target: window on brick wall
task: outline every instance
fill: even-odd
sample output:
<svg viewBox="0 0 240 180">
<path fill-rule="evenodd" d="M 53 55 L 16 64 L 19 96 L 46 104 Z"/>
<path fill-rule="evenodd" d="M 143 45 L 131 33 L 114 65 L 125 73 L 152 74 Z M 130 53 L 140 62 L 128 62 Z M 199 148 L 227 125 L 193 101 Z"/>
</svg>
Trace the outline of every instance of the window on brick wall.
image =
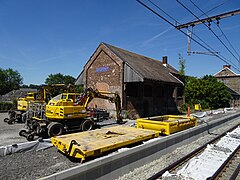
<svg viewBox="0 0 240 180">
<path fill-rule="evenodd" d="M 147 97 L 152 97 L 152 86 L 150 85 L 144 85 L 144 96 Z"/>
</svg>

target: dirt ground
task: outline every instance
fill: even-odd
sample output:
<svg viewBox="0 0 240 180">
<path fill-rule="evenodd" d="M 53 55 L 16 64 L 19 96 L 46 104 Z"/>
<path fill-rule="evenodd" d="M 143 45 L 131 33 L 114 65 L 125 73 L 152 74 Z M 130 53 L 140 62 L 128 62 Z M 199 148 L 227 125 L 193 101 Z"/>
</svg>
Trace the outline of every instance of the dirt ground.
<svg viewBox="0 0 240 180">
<path fill-rule="evenodd" d="M 0 146 L 16 144 L 17 143 L 27 142 L 26 138 L 22 137 L 19 136 L 19 131 L 23 128 L 24 124 L 22 123 L 16 123 L 10 125 L 2 120 L 5 120 L 3 119 L 8 117 L 8 113 L 0 113 Z"/>
<path fill-rule="evenodd" d="M 0 180 L 7 179 L 35 179 L 49 175 L 71 167 L 79 165 L 81 163 L 72 162 L 62 154 L 58 152 L 56 148 L 52 147 L 47 149 L 35 152 L 34 151 L 30 152 L 21 153 L 17 153 L 2 157 L 0 157 Z M 21 123 L 17 123 L 10 125 L 2 120 L 8 117 L 8 113 L 0 113 L 0 146 L 10 145 L 15 144 L 27 142 L 26 138 L 19 136 L 19 132 L 25 125 Z"/>
<path fill-rule="evenodd" d="M 18 153 L 17 153 L 2 157 L 0 157 L 0 179 L 3 180 L 7 179 L 5 180 L 13 179 L 11 180 L 20 179 L 27 179 L 31 180 L 36 179 L 47 176 L 60 171 L 79 165 L 80 163 L 76 162 L 72 162 L 62 154 L 58 152 L 56 148 L 52 147 L 47 149 L 35 152 L 35 151 L 30 152 Z"/>
</svg>

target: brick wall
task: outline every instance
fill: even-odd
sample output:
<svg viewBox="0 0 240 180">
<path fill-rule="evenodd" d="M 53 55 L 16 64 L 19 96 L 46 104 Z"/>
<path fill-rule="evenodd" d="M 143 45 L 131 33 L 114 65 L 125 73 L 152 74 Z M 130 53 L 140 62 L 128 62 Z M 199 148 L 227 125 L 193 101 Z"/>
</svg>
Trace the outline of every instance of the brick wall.
<svg viewBox="0 0 240 180">
<path fill-rule="evenodd" d="M 103 48 L 98 50 L 97 55 L 96 55 L 89 61 L 88 65 L 85 70 L 86 74 L 86 86 L 88 87 L 92 87 L 101 91 L 116 92 L 122 97 L 122 86 L 121 79 L 122 74 L 121 70 L 122 68 L 120 63 L 111 57 L 109 55 L 109 51 L 108 53 L 107 49 Z M 89 105 L 89 107 L 93 107 L 97 106 L 98 108 L 109 109 L 115 109 L 115 105 L 106 100 L 102 99 L 96 99 L 98 98 L 94 99 L 93 99 Z"/>
</svg>

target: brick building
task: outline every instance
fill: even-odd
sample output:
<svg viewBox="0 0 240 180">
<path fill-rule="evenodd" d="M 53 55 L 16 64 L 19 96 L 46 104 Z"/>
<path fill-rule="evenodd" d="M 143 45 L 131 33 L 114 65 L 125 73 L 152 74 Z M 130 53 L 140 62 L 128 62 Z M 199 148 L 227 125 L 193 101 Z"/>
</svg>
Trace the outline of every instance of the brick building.
<svg viewBox="0 0 240 180">
<path fill-rule="evenodd" d="M 143 117 L 177 112 L 176 102 L 177 100 L 177 88 L 183 86 L 183 84 L 176 76 L 179 72 L 167 63 L 167 57 L 164 57 L 162 62 L 154 59 L 121 49 L 105 43 L 101 43 L 85 65 L 82 72 L 81 72 L 76 81 L 76 85 L 82 85 L 85 87 L 91 87 L 95 89 L 112 92 L 117 92 L 121 97 L 123 109 L 127 111 L 130 118 Z M 97 105 L 99 108 L 114 109 L 114 105 L 105 100 L 99 99 L 94 99 L 89 106 L 93 106 Z"/>
<path fill-rule="evenodd" d="M 222 70 L 221 70 L 215 74 L 214 75 L 218 80 L 222 82 L 228 87 L 228 91 L 229 91 L 233 98 L 232 102 L 231 100 L 231 105 L 234 106 L 239 106 L 240 104 L 240 74 L 237 74 L 231 70 L 231 65 L 224 65 Z"/>
</svg>

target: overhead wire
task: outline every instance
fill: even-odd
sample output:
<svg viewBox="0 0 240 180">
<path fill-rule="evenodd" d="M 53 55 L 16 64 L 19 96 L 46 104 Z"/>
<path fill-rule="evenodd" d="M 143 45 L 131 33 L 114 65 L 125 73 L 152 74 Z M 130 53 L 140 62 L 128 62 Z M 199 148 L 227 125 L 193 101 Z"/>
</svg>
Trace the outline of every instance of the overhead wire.
<svg viewBox="0 0 240 180">
<path fill-rule="evenodd" d="M 206 14 L 218 8 L 223 5 L 230 0 L 226 0 L 226 1 L 212 8 L 206 12 Z M 204 15 L 203 13 L 202 15 L 198 16 L 200 17 Z"/>
<path fill-rule="evenodd" d="M 225 34 L 222 30 L 220 26 L 218 25 L 217 25 L 219 28 L 221 32 L 225 38 L 228 42 L 229 44 L 237 55 L 238 55 L 238 60 L 239 58 L 238 62 L 240 63 L 240 56 L 231 43 Z"/>
<path fill-rule="evenodd" d="M 158 6 L 153 2 L 151 0 L 147 0 L 162 12 L 167 16 L 174 21 L 175 21 L 176 25 L 178 24 L 182 24 L 176 20 L 176 19 L 171 16 L 165 11 Z"/>
<path fill-rule="evenodd" d="M 234 51 L 238 56 L 238 60 L 239 58 L 238 62 L 240 63 L 239 59 L 240 61 L 240 57 L 238 53 L 233 46 L 225 34 L 222 30 L 218 23 L 213 22 L 218 26 L 216 27 L 218 27 L 222 34 L 225 38 Z M 190 1 L 197 9 L 203 13 L 203 15 L 204 15 L 209 18 L 210 17 L 206 14 L 208 13 L 206 13 L 198 6 L 191 0 Z M 227 2 L 226 0 L 225 3 Z M 224 4 L 223 2 L 222 4 Z"/>
<path fill-rule="evenodd" d="M 211 48 L 210 49 L 205 46 L 189 35 L 180 29 L 179 30 L 182 34 L 183 32 L 183 34 L 191 39 L 199 45 L 205 49 L 209 52 L 214 56 L 218 58 L 222 61 L 226 63 L 226 64 L 230 64 L 226 58 L 224 57 L 219 56 L 216 52 L 210 50 Z M 149 10 L 156 15 L 162 19 L 175 28 L 177 27 L 171 22 L 167 19 L 155 11 L 151 8 L 141 1 L 139 0 L 135 0 Z M 151 1 L 152 0 L 147 0 L 155 6 L 165 14 L 169 14 L 167 13 L 158 6 Z M 232 67 L 236 70 L 240 72 L 240 71 L 232 62 Z M 167 16 L 172 18 L 171 19 L 175 21 L 176 22 L 177 22 L 176 19 L 175 19 L 169 15 Z M 209 47 L 211 46 L 206 45 Z M 204 41 L 203 42 L 206 44 Z"/>
<path fill-rule="evenodd" d="M 150 0 L 148 0 L 151 4 L 161 11 L 170 18 L 174 21 L 177 23 L 175 24 L 182 24 L 176 20 L 176 19 L 171 16 L 157 5 L 153 2 Z M 214 52 L 216 52 L 216 50 L 215 50 L 211 47 L 205 42 L 203 42 L 205 41 L 201 39 L 198 35 L 193 32 L 193 30 L 189 30 L 189 28 L 187 28 L 188 31 L 195 36 L 204 44 L 210 49 Z M 191 37 L 190 39 L 192 39 Z"/>
<path fill-rule="evenodd" d="M 221 43 L 229 52 L 231 55 L 232 53 L 232 55 L 236 60 L 240 62 L 236 56 L 231 52 L 233 51 L 230 51 L 230 50 L 225 44 L 217 35 L 210 27 L 211 26 L 206 25 L 205 22 L 202 22 L 214 35 Z M 193 12 L 182 3 L 178 0 L 176 0 L 182 7 L 186 9 L 186 10 L 200 21 L 200 18 L 196 16 Z M 233 62 L 229 60 L 233 65 L 234 63 Z"/>
</svg>

